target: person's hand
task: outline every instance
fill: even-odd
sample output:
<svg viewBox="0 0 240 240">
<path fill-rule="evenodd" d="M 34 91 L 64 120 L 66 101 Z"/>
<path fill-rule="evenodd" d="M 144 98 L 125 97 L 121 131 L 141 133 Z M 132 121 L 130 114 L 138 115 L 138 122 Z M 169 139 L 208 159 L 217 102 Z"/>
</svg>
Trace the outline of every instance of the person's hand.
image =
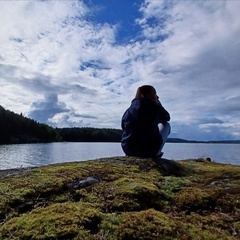
<svg viewBox="0 0 240 240">
<path fill-rule="evenodd" d="M 158 98 L 156 101 L 155 101 L 157 105 L 161 105 L 160 101 L 159 100 Z"/>
<path fill-rule="evenodd" d="M 158 105 L 162 105 L 161 104 L 159 100 L 159 98 L 155 91 L 154 92 L 150 92 L 150 93 L 144 95 L 143 97 L 147 98 L 153 101 Z"/>
<path fill-rule="evenodd" d="M 158 105 L 162 105 L 161 104 L 159 100 L 159 98 L 156 94 L 152 96 L 152 100 Z"/>
</svg>

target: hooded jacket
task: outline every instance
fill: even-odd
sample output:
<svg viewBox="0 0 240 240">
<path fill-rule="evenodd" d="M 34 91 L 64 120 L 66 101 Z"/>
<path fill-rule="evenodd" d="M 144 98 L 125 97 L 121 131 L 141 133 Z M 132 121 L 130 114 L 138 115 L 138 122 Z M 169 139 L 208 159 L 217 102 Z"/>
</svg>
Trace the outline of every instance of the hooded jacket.
<svg viewBox="0 0 240 240">
<path fill-rule="evenodd" d="M 130 156 L 149 157 L 153 157 L 157 154 L 160 147 L 162 143 L 162 139 L 159 131 L 158 124 L 161 123 L 165 123 L 170 120 L 170 116 L 168 112 L 164 108 L 161 104 L 157 104 L 153 101 L 146 98 L 136 98 L 132 100 L 131 105 L 125 112 L 122 117 L 121 126 L 123 131 L 121 143 L 122 148 L 126 155 Z"/>
</svg>

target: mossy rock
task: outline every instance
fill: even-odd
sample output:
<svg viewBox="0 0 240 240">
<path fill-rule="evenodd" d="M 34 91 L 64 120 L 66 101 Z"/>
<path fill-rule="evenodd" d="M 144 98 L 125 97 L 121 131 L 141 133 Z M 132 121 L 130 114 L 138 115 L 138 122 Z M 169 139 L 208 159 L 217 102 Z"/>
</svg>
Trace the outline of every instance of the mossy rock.
<svg viewBox="0 0 240 240">
<path fill-rule="evenodd" d="M 12 170 L 10 175 L 5 171 L 0 171 L 0 239 L 103 239 L 109 240 L 150 239 L 240 239 L 240 166 L 210 162 L 203 159 L 174 161 L 165 159 L 161 161 L 152 159 L 145 159 L 130 157 L 114 157 L 81 162 L 57 164 L 37 168 Z"/>
<path fill-rule="evenodd" d="M 73 203 L 68 202 L 62 203 L 53 204 L 47 207 L 43 208 L 38 208 L 28 213 L 22 215 L 18 217 L 13 218 L 5 223 L 1 228 L 1 239 L 73 239 L 81 236 L 87 239 L 91 239 L 91 236 L 97 232 L 99 223 L 101 222 L 102 213 L 98 210 L 96 206 L 84 203 Z"/>
</svg>

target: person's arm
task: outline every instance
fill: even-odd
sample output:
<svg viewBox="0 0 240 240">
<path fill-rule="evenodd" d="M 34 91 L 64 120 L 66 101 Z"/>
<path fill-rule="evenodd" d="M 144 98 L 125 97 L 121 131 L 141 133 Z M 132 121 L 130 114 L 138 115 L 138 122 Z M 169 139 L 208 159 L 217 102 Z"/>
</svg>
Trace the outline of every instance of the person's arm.
<svg viewBox="0 0 240 240">
<path fill-rule="evenodd" d="M 170 115 L 168 111 L 161 105 L 160 101 L 158 101 L 158 108 L 159 122 L 164 123 L 170 121 Z"/>
</svg>

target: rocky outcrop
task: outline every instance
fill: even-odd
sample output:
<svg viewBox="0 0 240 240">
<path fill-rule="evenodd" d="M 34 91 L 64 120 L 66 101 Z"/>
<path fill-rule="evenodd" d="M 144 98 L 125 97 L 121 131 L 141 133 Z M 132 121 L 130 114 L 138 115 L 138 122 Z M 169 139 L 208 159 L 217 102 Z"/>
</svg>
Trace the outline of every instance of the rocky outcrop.
<svg viewBox="0 0 240 240">
<path fill-rule="evenodd" d="M 7 170 L 0 171 L 0 239 L 121 239 L 225 239 L 239 239 L 240 223 L 240 166 L 214 163 L 206 159 L 197 159 L 176 161 L 165 159 L 145 159 L 130 157 L 113 157 L 81 162 L 58 164 L 35 168 Z"/>
</svg>

